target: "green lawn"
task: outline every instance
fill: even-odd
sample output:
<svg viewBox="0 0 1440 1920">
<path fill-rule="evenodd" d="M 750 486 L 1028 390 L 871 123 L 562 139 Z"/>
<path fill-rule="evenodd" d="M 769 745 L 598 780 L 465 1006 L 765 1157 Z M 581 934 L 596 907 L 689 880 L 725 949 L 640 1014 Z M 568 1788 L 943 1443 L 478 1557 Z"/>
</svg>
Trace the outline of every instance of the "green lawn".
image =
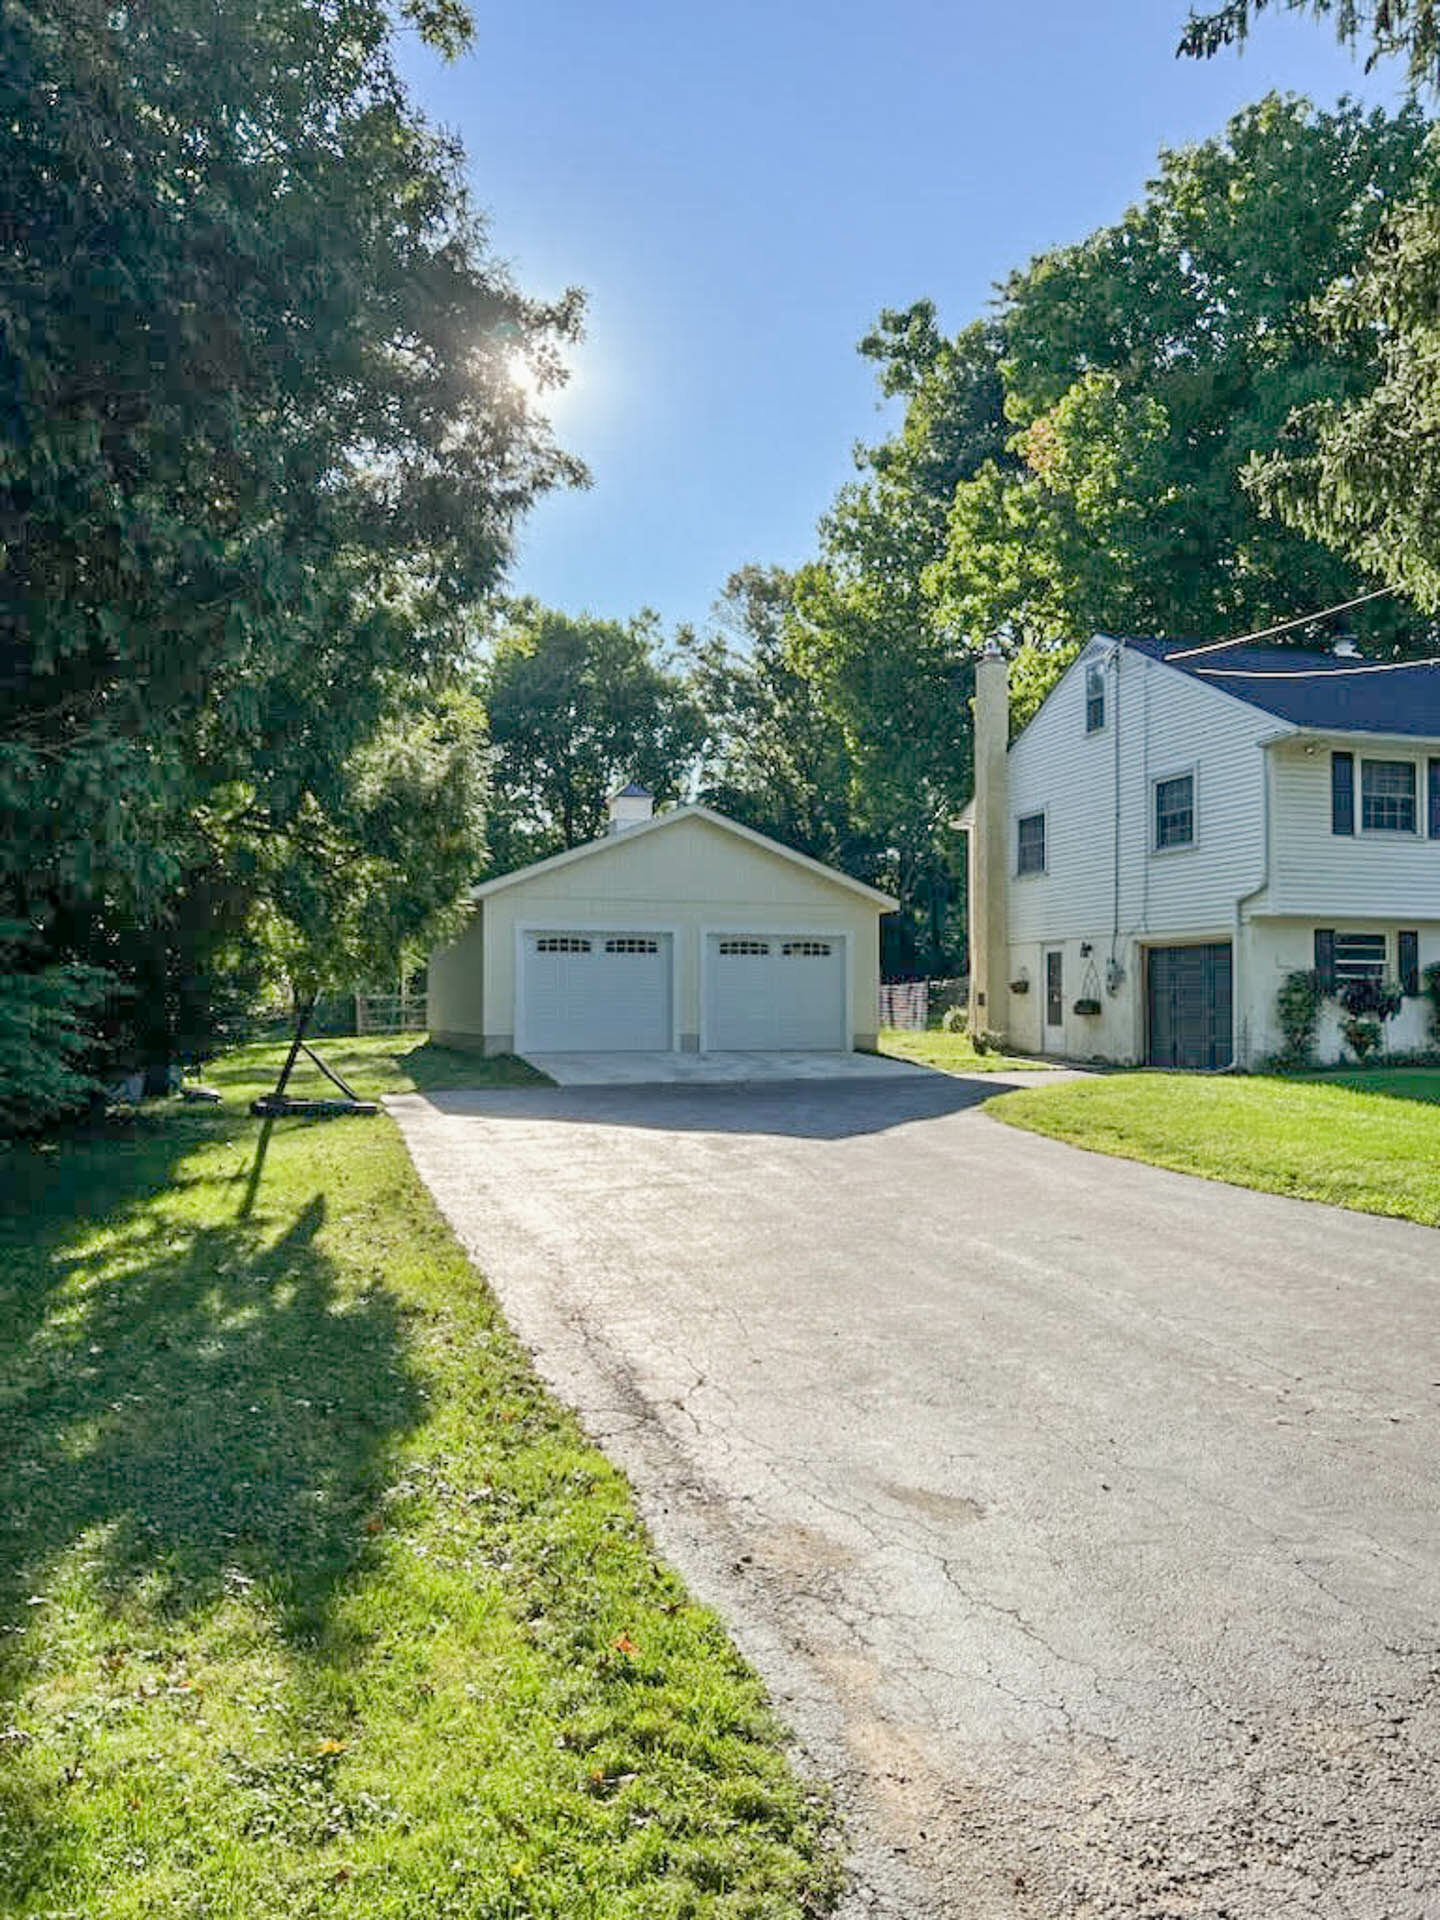
<svg viewBox="0 0 1440 1920">
<path fill-rule="evenodd" d="M 1411 1070 L 1373 1071 L 1301 1079 L 1190 1076 L 1153 1072 L 1111 1075 L 1005 1094 L 987 1108 L 997 1119 L 1083 1147 L 1231 1183 L 1435 1225 L 1440 1224 L 1440 1072 Z"/>
<path fill-rule="evenodd" d="M 1050 1063 L 1032 1058 L 994 1053 L 977 1054 L 967 1034 L 932 1030 L 925 1031 L 886 1029 L 879 1035 L 879 1052 L 959 1075 L 967 1075 L 1012 1070 L 1045 1070 Z"/>
<path fill-rule="evenodd" d="M 794 1772 L 756 1677 L 653 1553 L 624 1482 L 547 1394 L 423 1191 L 388 1118 L 254 1122 L 244 1104 L 274 1078 L 275 1052 L 240 1054 L 207 1076 L 228 1095 L 223 1109 L 164 1107 L 0 1158 L 0 1910 L 18 1920 L 255 1920 L 273 1915 L 405 1920 L 781 1919 L 825 1912 L 838 1880 L 821 1804 Z M 531 1076 L 515 1063 L 455 1062 L 405 1040 L 330 1043 L 360 1090 Z"/>
</svg>

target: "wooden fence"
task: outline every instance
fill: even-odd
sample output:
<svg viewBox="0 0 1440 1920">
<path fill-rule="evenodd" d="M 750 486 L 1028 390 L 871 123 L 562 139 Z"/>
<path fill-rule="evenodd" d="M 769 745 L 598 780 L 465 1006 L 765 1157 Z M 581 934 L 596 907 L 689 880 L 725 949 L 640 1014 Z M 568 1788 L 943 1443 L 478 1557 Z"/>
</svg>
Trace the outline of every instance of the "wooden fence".
<svg viewBox="0 0 1440 1920">
<path fill-rule="evenodd" d="M 357 1034 L 405 1031 L 424 1031 L 427 1026 L 427 997 L 423 994 L 357 994 L 355 998 L 355 1030 Z"/>
</svg>

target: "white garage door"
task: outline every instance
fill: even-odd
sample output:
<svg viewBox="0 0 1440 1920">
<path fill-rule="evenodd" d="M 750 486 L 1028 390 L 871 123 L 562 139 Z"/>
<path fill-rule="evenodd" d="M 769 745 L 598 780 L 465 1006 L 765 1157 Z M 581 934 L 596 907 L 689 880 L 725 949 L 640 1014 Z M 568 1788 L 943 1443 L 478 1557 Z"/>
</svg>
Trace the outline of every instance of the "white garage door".
<svg viewBox="0 0 1440 1920">
<path fill-rule="evenodd" d="M 531 931 L 523 935 L 521 1003 L 517 1044 L 526 1052 L 629 1051 L 669 1051 L 673 1045 L 671 1005 L 671 937 L 664 933 L 619 930 L 613 932 Z"/>
<path fill-rule="evenodd" d="M 707 1046 L 716 1051 L 771 1049 L 816 1051 L 847 1049 L 844 939 L 837 936 L 713 934 L 708 937 L 706 958 Z"/>
</svg>

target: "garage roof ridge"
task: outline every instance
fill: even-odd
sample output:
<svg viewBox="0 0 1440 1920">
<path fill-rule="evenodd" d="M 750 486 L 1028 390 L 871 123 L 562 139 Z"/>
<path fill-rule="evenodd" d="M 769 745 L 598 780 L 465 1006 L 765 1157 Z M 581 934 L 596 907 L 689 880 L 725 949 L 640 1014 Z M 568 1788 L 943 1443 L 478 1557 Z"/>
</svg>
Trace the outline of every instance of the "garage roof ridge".
<svg viewBox="0 0 1440 1920">
<path fill-rule="evenodd" d="M 552 871 L 599 853 L 625 846 L 687 818 L 699 818 L 880 905 L 887 912 L 899 907 L 896 898 L 698 802 L 689 802 L 660 813 L 627 829 L 622 836 L 608 834 L 478 884 L 471 889 L 471 900 L 481 900 L 543 872 Z"/>
</svg>

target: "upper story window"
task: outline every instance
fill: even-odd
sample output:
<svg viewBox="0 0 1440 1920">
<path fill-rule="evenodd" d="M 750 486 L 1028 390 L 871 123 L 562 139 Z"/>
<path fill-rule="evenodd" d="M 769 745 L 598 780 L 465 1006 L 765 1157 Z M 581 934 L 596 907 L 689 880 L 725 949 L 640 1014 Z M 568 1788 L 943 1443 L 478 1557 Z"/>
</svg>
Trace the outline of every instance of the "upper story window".
<svg viewBox="0 0 1440 1920">
<path fill-rule="evenodd" d="M 1019 875 L 1042 873 L 1046 870 L 1046 818 L 1044 811 L 1019 818 L 1017 828 L 1017 857 L 1016 870 Z"/>
<path fill-rule="evenodd" d="M 1418 793 L 1419 784 L 1417 763 L 1409 759 L 1386 760 L 1363 758 L 1360 763 L 1358 826 L 1364 831 L 1416 835 L 1420 829 Z M 1331 753 L 1331 784 L 1332 834 L 1353 836 L 1357 829 L 1355 754 L 1346 750 Z M 1430 834 L 1435 838 L 1440 819 L 1439 795 L 1432 764 L 1429 786 Z"/>
<path fill-rule="evenodd" d="M 1103 665 L 1098 664 L 1087 665 L 1085 677 L 1085 726 L 1087 734 L 1102 730 L 1105 725 L 1105 682 Z"/>
<path fill-rule="evenodd" d="M 1194 845 L 1195 833 L 1194 779 L 1193 773 L 1156 781 L 1154 792 L 1154 846 L 1157 851 Z"/>
<path fill-rule="evenodd" d="M 1412 760 L 1364 760 L 1361 764 L 1361 822 L 1364 830 L 1415 834 L 1417 830 L 1416 768 Z"/>
</svg>

